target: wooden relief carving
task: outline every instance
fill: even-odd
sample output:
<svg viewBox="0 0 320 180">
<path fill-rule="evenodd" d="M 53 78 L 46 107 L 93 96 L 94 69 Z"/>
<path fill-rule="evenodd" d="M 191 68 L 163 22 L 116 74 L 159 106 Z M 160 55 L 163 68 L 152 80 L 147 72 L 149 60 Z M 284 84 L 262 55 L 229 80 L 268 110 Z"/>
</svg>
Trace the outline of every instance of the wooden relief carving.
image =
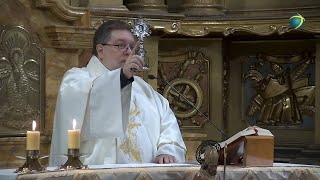
<svg viewBox="0 0 320 180">
<path fill-rule="evenodd" d="M 158 82 L 159 86 L 159 90 L 168 100 L 172 109 L 174 112 L 178 120 L 178 122 L 181 128 L 199 128 L 203 125 L 206 120 L 203 116 L 200 115 L 196 109 L 191 106 L 193 105 L 202 112 L 208 117 L 209 115 L 209 107 L 208 103 L 209 99 L 209 89 L 208 91 L 209 83 L 208 73 L 209 71 L 209 61 L 202 53 L 198 52 L 192 52 L 180 53 L 176 52 L 169 55 L 160 55 L 159 66 L 159 76 L 160 80 Z M 179 91 L 184 97 L 180 96 L 175 90 L 175 89 Z M 167 85 L 166 81 L 170 83 L 173 86 Z"/>
<path fill-rule="evenodd" d="M 309 81 L 314 81 L 314 68 L 314 54 L 305 52 L 307 53 L 295 56 L 275 56 L 259 53 L 256 57 L 247 59 L 247 62 L 251 61 L 252 62 L 250 67 L 244 76 L 245 81 L 249 79 L 253 81 L 253 87 L 256 93 L 252 98 L 247 108 L 247 116 L 252 117 L 256 115 L 257 122 L 256 123 L 261 125 L 280 126 L 294 126 L 303 125 L 304 118 L 302 117 L 307 116 L 313 118 L 315 111 L 315 93 L 314 95 L 315 86 Z"/>
<path fill-rule="evenodd" d="M 31 129 L 32 120 L 36 120 L 37 124 L 41 124 L 42 117 L 43 99 L 43 72 L 42 63 L 44 59 L 44 53 L 33 41 L 28 31 L 20 26 L 13 26 L 4 29 L 1 34 L 0 41 L 0 130 L 0 136 L 22 134 Z"/>
</svg>

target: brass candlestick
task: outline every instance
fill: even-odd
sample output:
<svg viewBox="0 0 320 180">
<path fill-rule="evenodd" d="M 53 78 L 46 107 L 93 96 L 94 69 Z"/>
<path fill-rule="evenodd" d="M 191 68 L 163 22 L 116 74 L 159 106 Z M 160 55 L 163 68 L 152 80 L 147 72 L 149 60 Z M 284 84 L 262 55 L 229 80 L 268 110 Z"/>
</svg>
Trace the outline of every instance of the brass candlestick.
<svg viewBox="0 0 320 180">
<path fill-rule="evenodd" d="M 58 167 L 58 170 L 63 169 L 67 170 L 82 169 L 88 169 L 88 167 L 87 165 L 83 165 L 81 161 L 80 160 L 80 153 L 79 149 L 68 149 L 68 153 L 67 155 L 68 159 L 67 159 L 66 163 Z"/>
<path fill-rule="evenodd" d="M 46 171 L 46 168 L 43 167 L 39 161 L 39 159 L 45 158 L 49 156 L 45 156 L 41 157 L 40 156 L 39 150 L 27 150 L 26 153 L 26 157 L 22 157 L 18 156 L 17 157 L 22 159 L 26 159 L 26 161 L 23 166 L 18 168 L 15 172 L 18 173 L 25 173 L 29 172 L 34 171 L 34 170 L 39 172 L 44 171 Z"/>
</svg>

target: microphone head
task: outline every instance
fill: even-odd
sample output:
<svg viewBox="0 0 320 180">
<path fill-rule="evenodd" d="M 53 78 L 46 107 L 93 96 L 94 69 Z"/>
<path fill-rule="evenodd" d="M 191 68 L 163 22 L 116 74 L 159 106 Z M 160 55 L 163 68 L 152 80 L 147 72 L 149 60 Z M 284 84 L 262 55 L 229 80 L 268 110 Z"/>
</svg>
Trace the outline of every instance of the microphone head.
<svg viewBox="0 0 320 180">
<path fill-rule="evenodd" d="M 150 74 L 147 76 L 149 77 L 147 78 L 152 80 L 153 79 L 157 79 L 157 77 L 151 74 Z"/>
</svg>

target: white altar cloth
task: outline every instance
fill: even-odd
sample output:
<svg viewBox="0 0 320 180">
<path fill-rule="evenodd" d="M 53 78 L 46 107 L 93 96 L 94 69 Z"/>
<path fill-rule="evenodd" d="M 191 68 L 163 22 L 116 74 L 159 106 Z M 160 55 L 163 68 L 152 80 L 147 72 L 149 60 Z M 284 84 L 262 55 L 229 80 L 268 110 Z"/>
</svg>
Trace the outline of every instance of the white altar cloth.
<svg viewBox="0 0 320 180">
<path fill-rule="evenodd" d="M 14 173 L 14 169 L 0 169 L 0 180 L 9 180 L 22 179 L 26 180 L 33 179 L 43 179 L 48 180 L 61 179 L 66 180 L 73 179 L 77 180 L 84 179 L 119 179 L 123 180 L 140 179 L 182 179 L 191 180 L 200 168 L 200 165 L 194 164 L 156 164 L 151 163 L 147 164 L 115 164 L 94 166 L 90 166 L 90 169 L 86 170 L 56 171 L 54 171 L 55 167 L 49 167 L 47 172 L 24 174 L 20 174 Z M 227 166 L 226 171 L 226 179 L 231 180 L 242 180 L 251 179 L 255 180 L 276 179 L 290 179 L 294 180 L 301 179 L 320 179 L 320 166 L 296 164 L 274 163 L 272 167 L 251 167 Z M 216 178 L 218 180 L 223 180 L 223 166 L 219 166 Z"/>
</svg>

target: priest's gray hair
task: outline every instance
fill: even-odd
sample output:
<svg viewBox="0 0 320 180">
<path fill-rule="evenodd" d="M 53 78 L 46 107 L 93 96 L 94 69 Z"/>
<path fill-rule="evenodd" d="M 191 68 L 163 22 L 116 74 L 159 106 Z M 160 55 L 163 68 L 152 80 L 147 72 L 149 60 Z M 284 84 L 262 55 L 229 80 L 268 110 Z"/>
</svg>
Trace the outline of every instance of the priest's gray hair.
<svg viewBox="0 0 320 180">
<path fill-rule="evenodd" d="M 108 43 L 108 42 L 111 38 L 111 32 L 114 30 L 127 30 L 131 32 L 132 27 L 130 25 L 123 21 L 119 20 L 110 20 L 103 22 L 96 31 L 94 35 L 93 41 L 92 54 L 96 56 L 97 56 L 96 46 L 99 44 L 101 44 Z"/>
</svg>

